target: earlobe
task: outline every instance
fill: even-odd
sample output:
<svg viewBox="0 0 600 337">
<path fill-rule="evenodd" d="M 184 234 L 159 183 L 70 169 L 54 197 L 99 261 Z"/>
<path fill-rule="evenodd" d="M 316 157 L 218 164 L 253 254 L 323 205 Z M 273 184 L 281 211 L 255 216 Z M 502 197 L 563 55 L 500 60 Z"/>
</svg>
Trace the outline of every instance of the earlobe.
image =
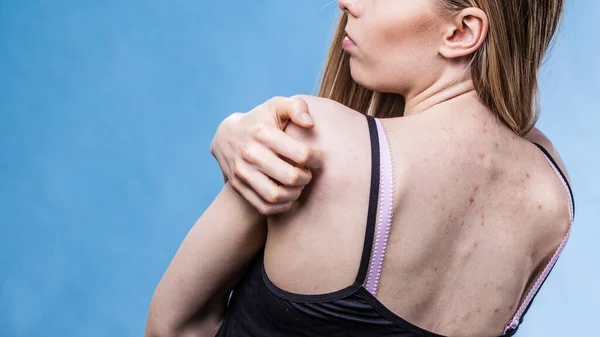
<svg viewBox="0 0 600 337">
<path fill-rule="evenodd" d="M 477 8 L 467 8 L 457 13 L 450 22 L 447 33 L 444 36 L 439 52 L 444 57 L 450 59 L 471 55 L 476 52 L 486 39 L 488 31 L 488 19 L 486 14 L 481 10 Z"/>
</svg>

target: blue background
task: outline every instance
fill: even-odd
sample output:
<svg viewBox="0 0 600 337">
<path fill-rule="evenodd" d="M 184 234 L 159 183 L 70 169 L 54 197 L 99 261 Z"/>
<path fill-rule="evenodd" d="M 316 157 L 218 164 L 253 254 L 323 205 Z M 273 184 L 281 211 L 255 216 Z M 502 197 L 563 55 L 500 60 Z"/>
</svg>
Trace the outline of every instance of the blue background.
<svg viewBox="0 0 600 337">
<path fill-rule="evenodd" d="M 280 1 L 199 1 L 181 0 L 79 1 L 1 0 L 0 5 L 0 239 L 0 336 L 141 336 L 152 291 L 185 234 L 222 186 L 219 169 L 207 150 L 218 123 L 231 112 L 248 110 L 272 96 L 313 92 L 329 43 L 338 6 L 329 0 Z M 597 65 L 600 39 L 600 6 L 598 1 L 569 0 L 562 30 L 541 75 L 542 115 L 539 126 L 553 141 L 569 167 L 579 208 L 571 242 L 526 319 L 520 336 L 596 336 L 600 302 L 598 257 L 600 180 L 598 173 L 600 69 Z"/>
</svg>

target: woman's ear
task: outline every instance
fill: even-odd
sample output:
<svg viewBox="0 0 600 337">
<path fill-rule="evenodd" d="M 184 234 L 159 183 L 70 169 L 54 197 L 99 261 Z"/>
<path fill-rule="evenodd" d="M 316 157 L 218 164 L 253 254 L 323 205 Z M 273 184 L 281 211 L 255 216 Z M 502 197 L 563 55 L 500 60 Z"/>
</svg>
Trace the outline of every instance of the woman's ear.
<svg viewBox="0 0 600 337">
<path fill-rule="evenodd" d="M 489 24 L 487 15 L 480 9 L 471 7 L 463 10 L 453 15 L 448 22 L 447 29 L 442 42 L 439 52 L 442 56 L 449 59 L 467 56 L 473 54 L 483 43 L 487 36 Z"/>
</svg>

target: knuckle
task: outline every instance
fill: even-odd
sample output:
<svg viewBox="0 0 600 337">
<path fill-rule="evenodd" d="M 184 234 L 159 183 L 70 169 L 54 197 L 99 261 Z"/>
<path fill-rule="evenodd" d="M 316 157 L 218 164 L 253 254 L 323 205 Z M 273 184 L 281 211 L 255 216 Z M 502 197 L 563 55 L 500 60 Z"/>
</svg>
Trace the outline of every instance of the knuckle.
<svg viewBox="0 0 600 337">
<path fill-rule="evenodd" d="M 240 161 L 236 161 L 238 160 L 234 161 L 232 168 L 232 172 L 234 176 L 238 178 L 242 178 L 243 177 L 243 173 L 241 168 L 241 164 Z"/>
<path fill-rule="evenodd" d="M 257 211 L 262 215 L 271 215 L 272 208 L 268 205 L 264 203 L 260 203 L 259 205 L 256 205 Z"/>
<path fill-rule="evenodd" d="M 240 148 L 240 154 L 241 158 L 248 162 L 252 162 L 255 158 L 255 156 L 253 148 L 250 144 L 246 143 L 244 143 Z"/>
<path fill-rule="evenodd" d="M 308 162 L 310 155 L 310 148 L 306 147 L 307 146 L 303 146 L 298 148 L 296 152 L 297 158 L 297 163 L 302 166 L 305 166 Z"/>
<path fill-rule="evenodd" d="M 241 185 L 239 180 L 235 178 L 233 178 L 229 180 L 232 188 L 236 191 L 236 192 L 241 193 Z"/>
<path fill-rule="evenodd" d="M 298 183 L 300 177 L 300 173 L 298 169 L 290 169 L 292 170 L 287 170 L 284 175 L 284 184 L 289 185 L 294 185 Z"/>
<path fill-rule="evenodd" d="M 252 135 L 255 140 L 260 141 L 262 142 L 267 140 L 268 138 L 268 133 L 269 131 L 267 126 L 263 123 L 258 123 L 255 127 L 252 132 Z"/>
<path fill-rule="evenodd" d="M 307 102 L 299 97 L 294 97 L 290 98 L 294 111 L 304 112 L 308 112 L 309 108 Z"/>
<path fill-rule="evenodd" d="M 265 199 L 267 202 L 275 204 L 275 203 L 279 203 L 282 197 L 282 194 L 279 188 L 275 188 L 270 190 Z"/>
</svg>

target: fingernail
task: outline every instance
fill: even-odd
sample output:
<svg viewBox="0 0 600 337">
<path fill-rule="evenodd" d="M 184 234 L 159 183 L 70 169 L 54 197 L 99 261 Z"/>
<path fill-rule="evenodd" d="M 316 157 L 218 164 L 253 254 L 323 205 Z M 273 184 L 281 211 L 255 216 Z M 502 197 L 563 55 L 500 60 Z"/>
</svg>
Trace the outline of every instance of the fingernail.
<svg viewBox="0 0 600 337">
<path fill-rule="evenodd" d="M 314 125 L 314 122 L 310 115 L 306 114 L 302 114 L 301 116 L 301 120 L 305 123 L 307 124 Z"/>
</svg>

